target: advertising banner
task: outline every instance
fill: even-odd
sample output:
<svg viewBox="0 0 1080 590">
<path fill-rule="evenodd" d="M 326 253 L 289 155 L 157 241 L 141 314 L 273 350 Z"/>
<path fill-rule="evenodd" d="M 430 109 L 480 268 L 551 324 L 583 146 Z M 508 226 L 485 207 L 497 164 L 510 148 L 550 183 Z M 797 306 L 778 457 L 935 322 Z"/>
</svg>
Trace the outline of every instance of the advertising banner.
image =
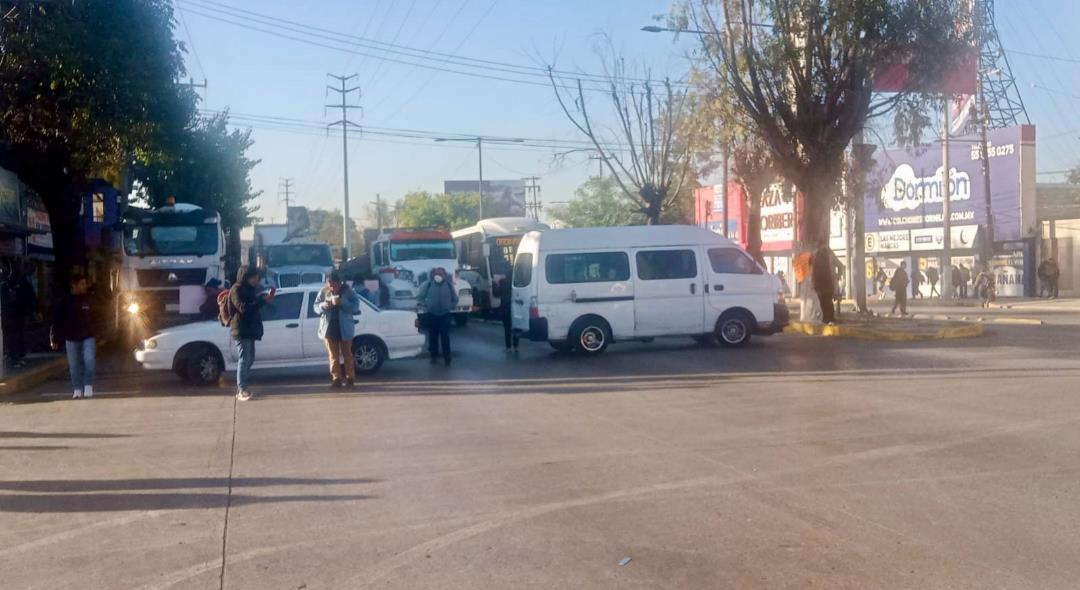
<svg viewBox="0 0 1080 590">
<path fill-rule="evenodd" d="M 868 192 L 865 196 L 866 228 L 867 233 L 905 230 L 918 231 L 919 244 L 927 244 L 927 230 L 942 231 L 943 221 L 942 205 L 946 178 L 941 166 L 942 152 L 940 144 L 916 148 L 884 151 L 878 154 L 867 179 Z M 954 138 L 950 146 L 950 170 L 946 180 L 949 184 L 952 232 L 954 247 L 970 248 L 974 246 L 974 233 L 971 228 L 986 224 L 985 182 L 981 166 L 981 151 L 976 136 Z M 988 137 L 990 161 L 991 201 L 996 241 L 1023 239 L 1021 224 L 1021 127 L 990 130 Z M 962 245 L 957 245 L 955 239 L 961 239 Z"/>
<path fill-rule="evenodd" d="M 772 185 L 767 189 L 762 197 L 761 210 L 761 234 L 763 246 L 773 245 L 783 248 L 790 248 L 795 238 L 796 216 L 795 201 L 793 197 L 784 195 L 783 184 L 777 183 Z"/>
</svg>

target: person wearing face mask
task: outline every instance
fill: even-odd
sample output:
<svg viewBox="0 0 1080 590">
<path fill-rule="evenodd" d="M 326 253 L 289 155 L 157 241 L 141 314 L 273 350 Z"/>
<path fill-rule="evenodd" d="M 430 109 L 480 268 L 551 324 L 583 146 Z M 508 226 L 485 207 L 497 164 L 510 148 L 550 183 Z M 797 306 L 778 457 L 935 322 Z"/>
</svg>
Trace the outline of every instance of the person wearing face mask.
<svg viewBox="0 0 1080 590">
<path fill-rule="evenodd" d="M 336 270 L 329 274 L 326 286 L 319 292 L 314 303 L 316 312 L 320 315 L 319 336 L 325 341 L 332 387 L 338 388 L 343 387 L 350 388 L 354 386 L 356 376 L 355 363 L 352 352 L 352 341 L 355 334 L 354 317 L 360 312 L 358 295 L 343 281 Z"/>
<path fill-rule="evenodd" d="M 420 313 L 425 314 L 431 363 L 437 362 L 441 351 L 445 365 L 449 366 L 451 362 L 451 355 L 449 331 L 452 311 L 458 306 L 458 296 L 451 281 L 447 277 L 445 269 L 438 267 L 432 270 L 429 280 L 420 287 L 417 298 Z"/>
</svg>

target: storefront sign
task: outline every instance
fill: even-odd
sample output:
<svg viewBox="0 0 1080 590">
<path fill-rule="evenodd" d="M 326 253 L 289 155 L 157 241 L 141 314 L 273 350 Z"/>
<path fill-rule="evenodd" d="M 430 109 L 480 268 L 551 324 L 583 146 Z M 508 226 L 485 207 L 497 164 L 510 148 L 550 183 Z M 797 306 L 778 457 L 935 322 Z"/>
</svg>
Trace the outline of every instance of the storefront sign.
<svg viewBox="0 0 1080 590">
<path fill-rule="evenodd" d="M 944 242 L 944 229 L 940 226 L 930 228 L 920 228 L 911 230 L 911 251 L 929 251 L 942 250 Z M 975 240 L 978 229 L 978 225 L 963 225 L 950 227 L 950 240 L 952 249 L 970 249 L 975 247 Z"/>
<path fill-rule="evenodd" d="M 910 232 L 907 230 L 894 230 L 896 231 L 874 232 L 866 232 L 865 251 L 869 253 L 900 252 L 905 252 L 910 250 Z"/>
<path fill-rule="evenodd" d="M 1024 258 L 1022 250 L 1007 253 L 995 254 L 992 260 L 992 268 L 997 284 L 997 297 L 1019 297 L 1024 295 Z"/>
<path fill-rule="evenodd" d="M 761 235 L 763 244 L 778 242 L 792 242 L 795 238 L 795 231 L 796 219 L 794 199 L 790 196 L 785 196 L 783 187 L 779 182 L 769 187 L 762 196 L 761 213 Z"/>
<path fill-rule="evenodd" d="M 926 243 L 929 228 L 940 232 L 943 224 L 943 206 L 945 181 L 940 144 L 909 149 L 883 151 L 875 157 L 875 163 L 867 177 L 868 189 L 865 199 L 866 232 L 883 232 L 903 229 L 921 232 L 912 234 L 913 249 L 933 249 Z M 1021 126 L 989 131 L 991 204 L 995 225 L 996 240 L 1023 239 L 1021 224 L 1021 160 L 1020 156 Z M 958 137 L 950 146 L 950 171 L 948 175 L 951 221 L 954 228 L 985 225 L 986 219 L 985 185 L 977 136 Z M 970 248 L 974 246 L 972 231 L 970 244 L 958 247 Z"/>
</svg>

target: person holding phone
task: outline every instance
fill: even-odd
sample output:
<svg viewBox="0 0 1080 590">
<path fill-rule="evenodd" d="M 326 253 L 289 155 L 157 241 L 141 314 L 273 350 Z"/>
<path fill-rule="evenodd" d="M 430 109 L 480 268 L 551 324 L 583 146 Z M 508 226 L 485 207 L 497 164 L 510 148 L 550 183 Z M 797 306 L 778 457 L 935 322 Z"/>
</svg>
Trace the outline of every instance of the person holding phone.
<svg viewBox="0 0 1080 590">
<path fill-rule="evenodd" d="M 247 386 L 249 373 L 255 357 L 255 342 L 261 339 L 264 333 L 263 322 L 261 316 L 261 307 L 273 300 L 276 290 L 272 288 L 264 293 L 260 291 L 260 270 L 253 266 L 244 266 L 239 269 L 236 283 L 230 292 L 229 297 L 232 312 L 229 324 L 231 335 L 237 346 L 238 357 L 236 382 L 237 386 L 236 398 L 240 401 L 248 401 L 253 397 Z"/>
<path fill-rule="evenodd" d="M 343 282 L 337 270 L 328 275 L 326 286 L 320 291 L 315 300 L 315 311 L 320 315 L 319 336 L 325 342 L 331 379 L 331 387 L 354 387 L 356 375 L 356 365 L 351 346 L 355 333 L 355 326 L 353 318 L 360 310 L 359 297 L 351 287 Z"/>
</svg>

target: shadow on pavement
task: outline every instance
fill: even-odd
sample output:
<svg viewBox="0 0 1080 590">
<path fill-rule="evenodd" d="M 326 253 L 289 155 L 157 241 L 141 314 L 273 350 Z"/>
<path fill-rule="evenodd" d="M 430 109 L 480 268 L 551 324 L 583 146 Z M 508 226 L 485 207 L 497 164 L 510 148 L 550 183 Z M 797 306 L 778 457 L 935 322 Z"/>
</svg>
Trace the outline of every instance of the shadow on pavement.
<svg viewBox="0 0 1080 590">
<path fill-rule="evenodd" d="M 0 451 L 34 451 L 57 450 L 63 450 L 70 449 L 73 447 L 60 445 L 28 445 L 26 446 L 0 446 Z"/>
<path fill-rule="evenodd" d="M 126 434 L 100 433 L 66 432 L 41 432 L 19 431 L 0 431 L 0 438 L 32 439 L 45 438 L 60 438 L 83 439 L 108 438 L 120 438 L 133 436 Z"/>
<path fill-rule="evenodd" d="M 233 506 L 293 502 L 343 502 L 373 499 L 377 496 L 361 494 L 345 495 L 247 496 L 227 493 L 177 493 L 154 494 L 117 494 L 113 493 L 95 494 L 68 494 L 60 495 L 48 494 L 0 495 L 0 512 L 48 513 L 99 512 L 160 510 L 203 509 L 224 508 L 227 504 Z"/>
<path fill-rule="evenodd" d="M 230 483 L 227 477 L 217 478 L 185 478 L 95 480 L 34 480 L 0 481 L 0 490 L 27 492 L 45 492 L 49 493 L 68 492 L 91 492 L 182 489 L 225 487 Z M 325 479 L 263 477 L 234 477 L 231 481 L 232 488 L 283 486 L 330 485 L 351 485 L 377 483 L 382 480 L 370 478 L 347 478 Z"/>
</svg>

